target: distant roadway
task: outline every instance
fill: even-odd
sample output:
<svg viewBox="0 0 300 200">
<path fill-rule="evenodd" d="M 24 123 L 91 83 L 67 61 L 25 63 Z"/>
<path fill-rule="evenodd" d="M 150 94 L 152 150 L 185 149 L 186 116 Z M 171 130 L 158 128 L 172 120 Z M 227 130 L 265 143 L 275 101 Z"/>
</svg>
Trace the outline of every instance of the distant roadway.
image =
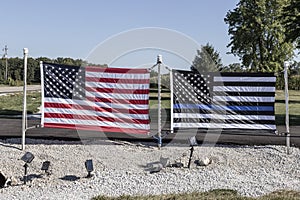
<svg viewBox="0 0 300 200">
<path fill-rule="evenodd" d="M 11 87 L 5 86 L 1 86 L 0 89 L 0 94 L 11 93 L 22 92 L 23 90 L 23 86 L 17 86 Z M 41 86 L 39 85 L 28 85 L 27 87 L 27 91 L 37 91 L 41 90 Z"/>
</svg>

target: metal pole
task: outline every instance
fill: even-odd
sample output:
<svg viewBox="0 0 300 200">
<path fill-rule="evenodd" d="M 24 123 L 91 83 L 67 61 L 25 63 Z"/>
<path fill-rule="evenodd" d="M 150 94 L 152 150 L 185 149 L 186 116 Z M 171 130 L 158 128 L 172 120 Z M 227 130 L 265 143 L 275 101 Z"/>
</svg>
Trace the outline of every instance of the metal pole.
<svg viewBox="0 0 300 200">
<path fill-rule="evenodd" d="M 43 63 L 44 62 L 40 61 L 40 71 L 41 75 L 40 73 L 41 77 L 41 97 L 42 99 L 41 104 L 42 102 L 41 111 L 42 114 L 41 119 L 41 127 L 43 127 L 44 123 L 44 74 Z"/>
<path fill-rule="evenodd" d="M 161 132 L 161 72 L 162 56 L 160 55 L 157 56 L 158 73 L 158 148 L 161 148 L 162 143 Z"/>
<path fill-rule="evenodd" d="M 27 127 L 26 128 L 27 111 L 27 103 L 26 99 L 27 95 L 27 87 L 26 89 L 27 83 L 27 63 L 28 49 L 26 48 L 23 49 L 24 57 L 24 73 L 23 84 L 24 82 L 23 91 L 23 95 L 24 93 L 23 100 L 23 108 L 22 125 L 22 150 L 25 150 L 25 135 Z"/>
<path fill-rule="evenodd" d="M 173 119 L 174 117 L 173 108 L 174 110 L 173 106 L 173 102 L 174 98 L 173 100 L 174 96 L 173 98 L 174 93 L 173 88 L 173 72 L 174 71 L 170 70 L 170 121 L 171 119 L 170 124 L 170 130 L 171 128 L 170 132 L 173 133 L 174 133 L 173 127 L 174 125 L 174 121 Z"/>
<path fill-rule="evenodd" d="M 286 128 L 286 142 L 287 150 L 287 154 L 290 154 L 290 137 L 289 120 L 289 101 L 288 84 L 288 72 L 289 62 L 284 62 L 284 72 L 285 88 L 285 100 L 286 116 L 285 120 Z"/>
</svg>

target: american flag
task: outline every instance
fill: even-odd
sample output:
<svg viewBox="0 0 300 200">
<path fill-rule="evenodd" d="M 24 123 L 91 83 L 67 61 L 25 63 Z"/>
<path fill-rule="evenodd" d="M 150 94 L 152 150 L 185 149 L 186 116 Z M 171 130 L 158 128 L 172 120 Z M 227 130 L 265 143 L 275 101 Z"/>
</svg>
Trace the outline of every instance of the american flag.
<svg viewBox="0 0 300 200">
<path fill-rule="evenodd" d="M 275 101 L 275 89 L 276 77 L 271 73 L 211 73 L 201 74 L 196 72 L 179 70 L 173 70 L 173 111 L 172 128 L 181 129 L 197 128 L 200 130 L 206 130 L 223 129 L 223 132 L 230 131 L 237 131 L 241 133 L 254 130 L 257 132 L 275 132 L 276 128 L 275 121 L 274 105 Z"/>
<path fill-rule="evenodd" d="M 147 69 L 104 68 L 90 66 L 84 67 L 43 63 L 41 71 L 42 71 L 43 104 L 42 113 L 42 127 L 63 128 L 109 132 L 117 132 L 147 134 L 150 128 L 149 121 L 149 83 L 150 75 Z"/>
</svg>

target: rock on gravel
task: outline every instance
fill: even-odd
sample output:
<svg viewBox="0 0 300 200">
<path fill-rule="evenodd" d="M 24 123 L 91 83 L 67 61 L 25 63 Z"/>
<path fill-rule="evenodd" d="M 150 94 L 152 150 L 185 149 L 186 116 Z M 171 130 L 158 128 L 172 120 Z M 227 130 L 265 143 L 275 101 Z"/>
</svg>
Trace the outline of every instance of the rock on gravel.
<svg viewBox="0 0 300 200">
<path fill-rule="evenodd" d="M 177 145 L 164 147 L 160 150 L 138 145 L 117 145 L 110 142 L 103 142 L 99 144 L 92 143 L 85 145 L 80 142 L 75 142 L 48 140 L 39 140 L 27 139 L 26 151 L 33 153 L 35 157 L 28 169 L 28 181 L 26 185 L 23 184 L 24 162 L 20 159 L 25 152 L 19 149 L 21 141 L 17 139 L 0 140 L 0 150 L 1 154 L 0 171 L 8 177 L 14 177 L 15 186 L 10 186 L 0 189 L 0 199 L 89 199 L 98 195 L 118 196 L 124 194 L 134 195 L 141 194 L 149 194 L 176 193 L 198 191 L 205 191 L 219 188 L 236 190 L 242 195 L 255 197 L 281 189 L 286 189 L 300 191 L 300 149 L 292 148 L 292 153 L 287 155 L 285 146 L 230 146 L 220 145 L 213 147 L 200 146 L 195 148 L 191 168 L 163 168 L 160 172 L 151 174 L 147 170 L 147 166 L 152 163 L 158 162 L 161 157 L 168 158 L 170 163 L 180 160 L 185 164 L 189 154 L 189 147 Z M 88 159 L 93 159 L 94 169 L 93 178 L 86 178 L 87 174 L 84 163 Z M 51 162 L 51 176 L 41 171 L 42 162 L 47 160 Z M 209 158 L 212 162 L 207 166 L 199 166 L 193 162 L 201 158 Z"/>
</svg>

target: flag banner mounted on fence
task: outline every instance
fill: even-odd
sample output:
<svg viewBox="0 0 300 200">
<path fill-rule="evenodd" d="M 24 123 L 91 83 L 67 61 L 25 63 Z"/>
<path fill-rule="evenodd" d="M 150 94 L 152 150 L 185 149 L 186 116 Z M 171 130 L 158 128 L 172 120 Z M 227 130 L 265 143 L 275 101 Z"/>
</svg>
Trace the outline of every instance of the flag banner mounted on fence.
<svg viewBox="0 0 300 200">
<path fill-rule="evenodd" d="M 222 129 L 222 132 L 233 132 L 246 133 L 255 131 L 256 133 L 263 132 L 274 133 L 276 130 L 274 109 L 275 97 L 275 89 L 276 77 L 271 73 L 208 73 L 202 74 L 192 71 L 173 70 L 172 74 L 173 78 L 173 124 L 173 128 L 182 130 L 192 128 L 197 128 L 201 131 Z"/>
<path fill-rule="evenodd" d="M 43 97 L 42 120 L 42 127 L 63 128 L 109 132 L 116 132 L 144 134 L 148 133 L 150 128 L 149 121 L 149 86 L 150 74 L 147 69 L 104 68 L 91 66 L 83 67 L 45 63 L 41 66 Z"/>
</svg>

